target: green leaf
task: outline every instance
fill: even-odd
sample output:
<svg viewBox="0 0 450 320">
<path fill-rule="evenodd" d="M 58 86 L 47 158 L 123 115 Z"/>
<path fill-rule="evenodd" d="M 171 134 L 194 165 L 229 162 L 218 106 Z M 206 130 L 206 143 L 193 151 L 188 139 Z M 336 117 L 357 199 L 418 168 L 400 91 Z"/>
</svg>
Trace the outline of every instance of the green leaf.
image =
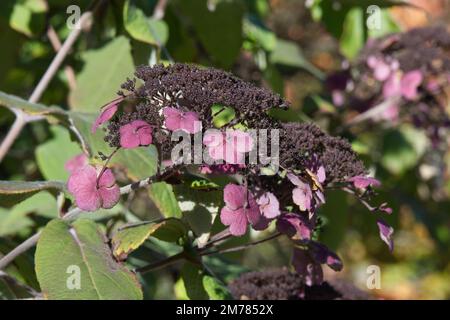
<svg viewBox="0 0 450 320">
<path fill-rule="evenodd" d="M 235 110 L 231 107 L 229 107 L 217 104 L 215 104 L 211 107 L 211 111 L 213 116 L 213 123 L 216 128 L 220 128 L 227 124 L 235 118 Z"/>
<path fill-rule="evenodd" d="M 132 0 L 126 0 L 124 5 L 123 14 L 124 26 L 127 31 L 134 39 L 154 45 L 165 44 L 168 38 L 168 28 L 165 22 L 161 20 L 159 20 L 146 16 L 144 12 L 135 5 Z"/>
<path fill-rule="evenodd" d="M 125 79 L 132 76 L 134 71 L 134 64 L 132 58 L 129 40 L 123 36 L 119 36 L 102 47 L 98 49 L 88 50 L 81 55 L 84 62 L 84 66 L 81 72 L 77 76 L 77 86 L 75 90 L 70 93 L 69 99 L 70 105 L 73 110 L 88 112 L 98 112 L 101 106 L 112 100 L 117 96 L 116 93 Z"/>
<path fill-rule="evenodd" d="M 251 17 L 244 19 L 243 24 L 243 31 L 247 38 L 260 45 L 264 50 L 268 51 L 272 51 L 276 46 L 277 39 L 275 33 L 268 29 L 259 21 Z"/>
<path fill-rule="evenodd" d="M 19 97 L 5 93 L 0 91 L 0 105 L 4 106 L 10 109 L 15 109 L 20 110 L 24 112 L 29 115 L 50 115 L 67 116 L 64 110 L 58 107 L 54 106 L 46 106 L 42 104 L 29 102 Z"/>
<path fill-rule="evenodd" d="M 181 211 L 171 185 L 165 182 L 157 182 L 150 185 L 149 190 L 149 195 L 163 216 L 167 218 L 172 217 L 181 218 Z"/>
<path fill-rule="evenodd" d="M 205 275 L 202 280 L 204 289 L 205 289 L 211 301 L 212 300 L 231 300 L 232 296 L 225 285 L 219 280 L 213 277 L 206 275 Z"/>
<path fill-rule="evenodd" d="M 142 299 L 142 292 L 135 275 L 128 270 L 121 264 L 114 260 L 112 253 L 105 241 L 105 237 L 94 222 L 84 219 L 80 219 L 73 223 L 73 228 L 60 220 L 51 220 L 44 229 L 38 242 L 35 256 L 37 277 L 44 296 L 49 299 L 107 300 L 111 299 L 118 300 L 129 300 Z M 79 283 L 77 278 L 79 275 Z"/>
<path fill-rule="evenodd" d="M 11 14 L 9 19 L 10 27 L 13 29 L 30 37 L 42 31 L 45 22 L 45 18 L 44 14 L 47 10 L 47 5 L 44 0 L 25 0 L 16 2 L 14 6 Z"/>
<path fill-rule="evenodd" d="M 416 129 L 409 125 L 402 125 L 399 130 L 392 130 L 387 132 L 383 138 L 382 155 L 381 164 L 389 171 L 394 174 L 400 175 L 404 173 L 415 166 L 424 153 L 428 144 L 428 140 L 424 133 Z"/>
<path fill-rule="evenodd" d="M 401 29 L 396 23 L 391 16 L 389 11 L 386 9 L 382 9 L 380 12 L 380 29 L 374 28 L 369 29 L 368 33 L 369 37 L 378 38 L 376 37 L 381 37 L 388 34 L 397 32 L 401 32 Z"/>
<path fill-rule="evenodd" d="M 340 45 L 341 51 L 347 58 L 352 59 L 359 53 L 360 49 L 364 46 L 365 40 L 365 33 L 364 16 L 363 9 L 355 7 L 349 10 L 346 16 L 343 27 L 343 31 L 340 38 Z"/>
<path fill-rule="evenodd" d="M 66 181 L 70 175 L 68 173 L 64 168 L 65 163 L 74 156 L 81 153 L 82 151 L 77 143 L 71 141 L 70 136 L 67 130 L 61 127 L 53 126 L 49 129 L 52 131 L 54 137 L 44 143 L 39 145 L 35 150 L 35 154 L 38 166 L 43 176 L 48 180 L 59 180 Z"/>
<path fill-rule="evenodd" d="M 133 149 L 120 149 L 111 161 L 112 166 L 120 167 L 125 170 L 126 173 L 129 178 L 135 181 L 141 180 L 148 177 L 152 176 L 156 174 L 157 170 L 158 157 L 156 147 L 153 145 L 146 147 L 141 147 Z"/>
<path fill-rule="evenodd" d="M 183 281 L 185 291 L 188 298 L 192 300 L 208 300 L 209 297 L 203 285 L 203 270 L 199 267 L 189 262 L 185 262 L 181 270 L 180 274 Z"/>
<path fill-rule="evenodd" d="M 289 41 L 277 39 L 275 48 L 272 53 L 270 57 L 271 62 L 275 64 L 280 64 L 292 67 L 301 68 L 306 70 L 321 80 L 324 76 L 323 73 L 315 67 L 304 57 L 303 53 L 300 48 L 296 43 Z"/>
<path fill-rule="evenodd" d="M 158 233 L 163 236 L 163 238 L 175 241 L 186 234 L 187 230 L 181 220 L 176 219 L 169 219 L 159 222 L 140 223 L 137 225 L 126 225 L 122 227 L 116 232 L 112 238 L 113 253 L 118 259 L 123 260 L 133 251 L 142 245 L 146 239 L 153 235 L 154 236 L 158 237 Z"/>
<path fill-rule="evenodd" d="M 225 68 L 230 67 L 234 62 L 240 51 L 242 43 L 242 29 L 243 7 L 236 1 L 220 1 L 213 11 L 208 10 L 207 0 L 192 0 L 190 1 L 180 0 L 176 2 L 184 16 L 189 17 L 195 31 L 203 46 L 206 50 L 218 64 Z"/>
<path fill-rule="evenodd" d="M 6 210 L 0 207 L 0 237 L 16 235 L 18 232 L 25 231 L 33 225 L 33 221 L 27 217 L 25 212 L 19 209 L 11 210 Z"/>
<path fill-rule="evenodd" d="M 20 181 L 0 181 L 0 205 L 8 207 L 30 197 L 38 192 L 43 190 L 58 191 L 65 191 L 65 184 L 61 182 L 57 181 L 36 181 L 32 182 Z"/>
</svg>

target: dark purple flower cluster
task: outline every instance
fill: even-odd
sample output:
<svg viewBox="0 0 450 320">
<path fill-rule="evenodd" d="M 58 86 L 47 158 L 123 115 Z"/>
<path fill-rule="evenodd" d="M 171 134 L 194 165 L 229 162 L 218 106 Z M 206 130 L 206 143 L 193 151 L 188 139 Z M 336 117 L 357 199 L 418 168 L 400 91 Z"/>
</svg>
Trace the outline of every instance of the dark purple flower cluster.
<svg viewBox="0 0 450 320">
<path fill-rule="evenodd" d="M 342 70 L 330 76 L 327 81 L 328 88 L 331 92 L 334 104 L 338 106 L 345 105 L 361 113 L 376 107 L 379 112 L 373 112 L 372 119 L 377 121 L 386 120 L 396 123 L 401 120 L 408 121 L 425 130 L 434 143 L 442 139 L 450 126 L 450 119 L 447 108 L 449 101 L 450 79 L 450 35 L 444 27 L 427 27 L 414 29 L 404 33 L 393 34 L 377 39 L 370 39 L 356 61 Z"/>
<path fill-rule="evenodd" d="M 224 206 L 221 210 L 220 219 L 233 236 L 243 236 L 250 226 L 256 230 L 264 230 L 273 222 L 279 232 L 287 236 L 294 246 L 292 263 L 304 283 L 311 285 L 323 283 L 322 265 L 327 265 L 338 272 L 343 266 L 339 257 L 325 246 L 313 240 L 313 234 L 317 226 L 317 209 L 326 202 L 325 192 L 328 187 L 342 187 L 354 194 L 373 211 L 390 212 L 385 204 L 375 208 L 369 206 L 367 200 L 373 193 L 373 187 L 379 186 L 379 182 L 373 178 L 367 177 L 365 168 L 346 140 L 329 136 L 314 124 L 282 123 L 270 117 L 267 112 L 273 108 L 286 108 L 287 103 L 271 91 L 256 87 L 220 70 L 203 68 L 182 64 L 176 64 L 169 66 L 139 67 L 135 76 L 143 82 L 138 88 L 136 80 L 129 80 L 124 84 L 118 98 L 105 106 L 93 126 L 93 131 L 108 121 L 106 140 L 114 147 L 133 148 L 155 144 L 164 155 L 170 154 L 176 142 L 171 141 L 171 134 L 181 131 L 189 135 L 202 134 L 201 144 L 206 146 L 209 157 L 223 163 L 212 165 L 197 165 L 201 174 L 241 174 L 240 184 L 230 183 L 224 187 Z M 268 164 L 251 164 L 244 161 L 259 145 L 248 129 L 278 129 L 279 142 L 269 134 L 266 148 L 278 142 L 280 170 L 267 174 Z M 214 115 L 226 108 L 233 108 L 235 116 L 218 130 L 207 130 L 214 128 Z M 380 237 L 392 248 L 392 228 L 383 222 L 379 222 Z M 223 107 L 214 114 L 212 107 L 217 105 Z"/>
<path fill-rule="evenodd" d="M 234 298 L 240 300 L 335 300 L 366 300 L 370 298 L 366 293 L 349 284 L 339 281 L 325 282 L 319 285 L 314 285 L 306 288 L 300 274 L 290 272 L 285 269 L 275 269 L 256 272 L 251 272 L 243 274 L 228 286 Z"/>
</svg>

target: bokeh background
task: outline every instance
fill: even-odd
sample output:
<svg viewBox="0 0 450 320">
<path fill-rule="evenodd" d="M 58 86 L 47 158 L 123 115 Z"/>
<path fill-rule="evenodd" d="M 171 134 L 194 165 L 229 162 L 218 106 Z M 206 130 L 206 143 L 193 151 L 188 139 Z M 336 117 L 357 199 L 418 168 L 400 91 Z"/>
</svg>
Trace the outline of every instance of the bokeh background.
<svg viewBox="0 0 450 320">
<path fill-rule="evenodd" d="M 387 219 L 395 229 L 395 250 L 391 255 L 379 238 L 372 214 L 352 198 L 338 192 L 328 195 L 326 204 L 319 212 L 323 221 L 322 241 L 337 251 L 344 261 L 344 269 L 341 273 L 326 272 L 326 278 L 342 278 L 366 291 L 367 265 L 380 265 L 382 278 L 381 289 L 369 291 L 373 297 L 391 299 L 450 299 L 450 180 L 448 168 L 450 156 L 447 148 L 436 153 L 420 131 L 403 122 L 395 126 L 372 125 L 343 129 L 339 127 L 352 113 L 334 105 L 325 85 L 326 77 L 357 57 L 368 38 L 438 24 L 448 29 L 450 20 L 450 0 L 409 0 L 412 6 L 400 5 L 394 1 L 370 0 L 228 0 L 171 0 L 165 1 L 137 0 L 133 1 L 1 0 L 0 8 L 0 91 L 28 98 L 55 55 L 55 47 L 71 33 L 66 23 L 69 5 L 78 5 L 82 12 L 93 7 L 94 16 L 89 27 L 84 30 L 39 102 L 79 111 L 93 113 L 114 96 L 120 84 L 141 64 L 187 62 L 226 69 L 244 79 L 269 88 L 285 96 L 292 104 L 291 111 L 273 115 L 291 121 L 314 121 L 330 134 L 342 135 L 349 139 L 366 164 L 383 184 L 378 198 L 389 203 L 395 212 Z M 0 165 L 0 180 L 23 180 L 68 179 L 63 167 L 65 161 L 79 152 L 66 131 L 39 120 L 26 126 Z M 42 193 L 14 207 L 0 207 L 0 255 L 7 252 L 57 214 L 55 201 L 50 194 Z M 219 266 L 228 280 L 245 271 L 284 266 L 289 264 L 290 246 L 282 240 L 275 240 L 246 251 L 209 259 L 210 266 Z M 177 268 L 169 268 L 146 275 L 146 298 L 184 298 L 177 280 Z M 137 195 L 126 209 L 120 208 L 109 214 L 105 228 L 131 214 L 146 220 L 153 218 L 154 207 Z M 366 30 L 367 8 L 371 5 L 378 5 L 382 11 L 382 29 Z M 32 283 L 32 253 L 22 257 L 12 272 Z M 150 25 L 150 32 L 144 32 L 130 23 L 122 11 L 126 1 L 130 15 L 143 15 Z M 6 135 L 14 120 L 14 114 L 5 108 L 0 108 L 0 141 Z M 430 165 L 437 173 L 431 177 L 423 173 L 431 168 L 424 158 L 434 156 L 437 160 Z M 130 259 L 138 261 L 146 253 L 144 248 Z M 149 250 L 157 244 L 148 243 Z"/>
</svg>

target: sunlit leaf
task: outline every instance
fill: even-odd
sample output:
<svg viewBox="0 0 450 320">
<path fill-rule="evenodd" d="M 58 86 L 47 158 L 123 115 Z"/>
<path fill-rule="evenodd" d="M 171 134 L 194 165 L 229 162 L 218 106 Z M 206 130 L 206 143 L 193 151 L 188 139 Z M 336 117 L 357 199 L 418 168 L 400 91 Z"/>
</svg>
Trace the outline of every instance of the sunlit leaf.
<svg viewBox="0 0 450 320">
<path fill-rule="evenodd" d="M 104 104 L 114 99 L 121 85 L 127 77 L 131 77 L 134 72 L 134 65 L 131 54 L 131 48 L 128 39 L 123 36 L 119 36 L 98 49 L 88 50 L 81 55 L 84 62 L 83 68 L 77 76 L 77 85 L 75 90 L 70 93 L 69 100 L 71 108 L 74 110 L 97 113 Z"/>
<path fill-rule="evenodd" d="M 132 0 L 125 0 L 123 15 L 124 26 L 127 31 L 134 39 L 154 45 L 165 44 L 168 37 L 168 27 L 164 21 L 149 17 L 147 17 L 143 11 L 136 6 Z"/>
<path fill-rule="evenodd" d="M 38 242 L 35 256 L 37 276 L 44 296 L 49 299 L 87 299 L 91 300 L 104 299 L 115 299 L 119 300 L 142 299 L 142 292 L 135 275 L 114 259 L 111 251 L 105 241 L 105 237 L 98 228 L 95 223 L 89 220 L 81 219 L 74 222 L 73 227 L 60 220 L 52 220 L 44 229 Z"/>
<path fill-rule="evenodd" d="M 65 185 L 63 182 L 55 181 L 36 181 L 32 182 L 22 181 L 0 181 L 0 206 L 9 206 L 17 203 L 35 194 L 40 191 L 44 190 L 57 191 L 65 191 Z"/>
</svg>

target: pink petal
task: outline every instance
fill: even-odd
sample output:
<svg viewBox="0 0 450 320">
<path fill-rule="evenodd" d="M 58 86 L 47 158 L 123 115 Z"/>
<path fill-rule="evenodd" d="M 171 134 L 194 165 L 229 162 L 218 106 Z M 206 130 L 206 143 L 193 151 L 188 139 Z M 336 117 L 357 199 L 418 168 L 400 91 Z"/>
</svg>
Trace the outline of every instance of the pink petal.
<svg viewBox="0 0 450 320">
<path fill-rule="evenodd" d="M 119 106 L 120 102 L 124 100 L 124 97 L 119 97 L 110 102 L 102 108 L 100 115 L 97 118 L 93 124 L 91 128 L 91 133 L 95 133 L 99 126 L 108 121 L 114 116 L 118 109 L 118 104 Z"/>
<path fill-rule="evenodd" d="M 418 91 L 417 93 L 418 88 L 422 82 L 423 80 L 423 76 L 421 71 L 419 70 L 415 70 L 409 72 L 405 74 L 401 80 L 401 93 L 405 98 L 409 100 L 414 100 L 418 95 Z"/>
<path fill-rule="evenodd" d="M 102 174 L 98 182 L 99 187 L 106 187 L 104 188 L 112 187 L 115 183 L 116 181 L 111 169 L 106 169 Z M 100 173 L 99 171 L 98 174 Z"/>
<path fill-rule="evenodd" d="M 278 200 L 274 194 L 269 192 L 267 192 L 261 196 L 257 201 L 258 205 L 260 206 L 260 210 L 265 217 L 270 219 L 276 217 L 280 215 L 279 201 Z"/>
<path fill-rule="evenodd" d="M 281 217 L 277 219 L 277 230 L 282 233 L 295 240 L 307 240 L 311 239 L 312 233 L 312 228 L 310 224 L 306 218 L 301 215 L 291 213 L 287 213 L 282 215 Z"/>
<path fill-rule="evenodd" d="M 97 173 L 96 169 L 93 167 L 88 165 L 75 172 L 69 177 L 68 184 L 68 189 L 74 196 L 76 204 L 79 208 L 85 211 L 95 211 L 99 209 L 101 205 L 101 201 L 100 196 L 96 187 Z"/>
<path fill-rule="evenodd" d="M 227 130 L 226 135 L 227 146 L 228 146 L 234 150 L 235 150 L 242 153 L 249 152 L 253 149 L 253 139 L 250 134 L 239 130 Z"/>
<path fill-rule="evenodd" d="M 303 182 L 295 175 L 291 173 L 287 173 L 287 177 L 290 181 L 293 184 L 297 186 L 303 185 Z"/>
<path fill-rule="evenodd" d="M 339 107 L 343 106 L 345 101 L 345 97 L 343 91 L 339 90 L 334 90 L 331 92 L 332 100 L 333 104 L 338 107 Z"/>
<path fill-rule="evenodd" d="M 119 202 L 120 198 L 120 190 L 118 186 L 119 185 L 112 185 L 114 186 L 108 188 L 104 187 L 103 187 L 99 189 L 99 194 L 102 202 L 101 207 L 105 209 L 109 209 L 113 207 Z"/>
<path fill-rule="evenodd" d="M 222 132 L 212 129 L 214 130 L 208 130 L 205 134 L 204 138 L 203 139 L 203 144 L 209 147 L 216 147 L 224 145 L 224 136 Z"/>
<path fill-rule="evenodd" d="M 136 120 L 132 122 L 123 126 L 119 129 L 120 133 L 120 143 L 123 148 L 134 148 L 140 146 L 145 146 L 151 144 L 152 140 L 152 130 L 149 124 L 144 121 L 140 120 Z"/>
<path fill-rule="evenodd" d="M 374 77 L 379 81 L 385 81 L 389 76 L 391 72 L 391 66 L 387 64 L 381 59 L 372 56 L 370 57 L 369 57 L 367 62 L 368 64 L 374 72 Z"/>
<path fill-rule="evenodd" d="M 151 144 L 152 142 L 152 128 L 146 123 L 137 129 L 137 133 L 139 137 L 140 146 L 147 146 Z"/>
<path fill-rule="evenodd" d="M 302 211 L 310 210 L 311 209 L 311 205 L 312 193 L 310 188 L 308 185 L 304 184 L 302 187 L 298 187 L 293 190 L 292 194 L 294 203 L 297 204 Z"/>
<path fill-rule="evenodd" d="M 135 130 L 132 124 L 127 124 L 119 128 L 120 136 L 120 143 L 121 147 L 126 148 L 134 148 L 138 147 L 140 143 L 139 136 L 136 135 L 134 131 Z"/>
<path fill-rule="evenodd" d="M 394 230 L 392 227 L 387 224 L 384 220 L 380 219 L 377 220 L 377 225 L 379 229 L 380 238 L 388 245 L 390 251 L 392 252 L 393 250 L 393 242 L 392 237 Z"/>
<path fill-rule="evenodd" d="M 232 210 L 237 210 L 238 208 L 242 208 L 247 201 L 246 196 L 251 197 L 247 193 L 244 187 L 239 185 L 233 184 L 230 183 L 225 186 L 224 191 L 224 201 L 227 207 L 231 209 Z"/>
<path fill-rule="evenodd" d="M 343 267 L 343 263 L 337 254 L 332 251 L 326 246 L 320 243 L 316 242 L 310 242 L 310 250 L 315 261 L 321 264 L 326 264 L 335 271 L 341 271 Z"/>
<path fill-rule="evenodd" d="M 182 112 L 177 109 L 169 107 L 167 107 L 163 109 L 163 114 L 165 117 L 165 122 L 164 124 L 168 130 L 174 131 L 179 130 L 181 127 L 181 120 Z"/>
<path fill-rule="evenodd" d="M 235 211 L 232 210 L 225 206 L 225 207 L 222 208 L 220 216 L 221 221 L 225 226 L 229 226 L 230 225 L 234 222 L 235 218 Z"/>
<path fill-rule="evenodd" d="M 401 88 L 400 73 L 396 72 L 398 73 L 393 73 L 384 84 L 383 87 L 383 95 L 385 99 L 389 98 L 402 95 L 401 94 Z"/>
<path fill-rule="evenodd" d="M 240 165 L 244 165 L 245 163 L 245 154 L 232 149 L 227 145 L 226 147 L 225 145 L 224 160 L 229 164 Z"/>
<path fill-rule="evenodd" d="M 197 113 L 193 112 L 187 112 L 186 114 L 185 112 L 181 118 L 181 128 L 191 134 L 195 134 L 201 130 L 201 123 L 199 120 Z"/>
<path fill-rule="evenodd" d="M 347 180 L 351 182 L 352 182 L 356 188 L 360 188 L 362 189 L 366 188 L 370 186 L 378 187 L 382 184 L 377 179 L 370 177 L 360 176 L 356 176 L 349 179 Z"/>
<path fill-rule="evenodd" d="M 97 173 L 96 169 L 92 166 L 86 166 L 76 171 L 71 174 L 68 180 L 68 190 L 73 194 L 75 194 L 87 186 L 91 186 L 95 187 L 97 177 Z"/>
<path fill-rule="evenodd" d="M 258 206 L 256 202 L 251 194 L 248 194 L 248 202 L 247 206 L 243 208 L 244 211 L 247 217 L 248 222 L 254 226 L 258 225 L 262 217 Z"/>
<path fill-rule="evenodd" d="M 230 233 L 235 236 L 241 236 L 245 234 L 247 229 L 247 218 L 242 208 L 238 210 L 233 211 L 225 207 L 222 209 L 220 217 L 223 224 L 228 225 L 230 229 Z"/>
<path fill-rule="evenodd" d="M 223 160 L 225 157 L 225 149 L 223 145 L 220 145 L 216 147 L 209 147 L 208 149 L 208 153 L 210 157 L 214 160 Z"/>
<path fill-rule="evenodd" d="M 73 172 L 78 170 L 82 168 L 88 164 L 88 158 L 84 153 L 80 153 L 82 154 L 77 155 L 70 159 L 66 162 L 64 167 L 69 173 L 73 173 Z"/>
<path fill-rule="evenodd" d="M 326 180 L 325 168 L 322 166 L 320 166 L 316 174 L 317 177 L 319 182 L 322 183 Z"/>
</svg>

